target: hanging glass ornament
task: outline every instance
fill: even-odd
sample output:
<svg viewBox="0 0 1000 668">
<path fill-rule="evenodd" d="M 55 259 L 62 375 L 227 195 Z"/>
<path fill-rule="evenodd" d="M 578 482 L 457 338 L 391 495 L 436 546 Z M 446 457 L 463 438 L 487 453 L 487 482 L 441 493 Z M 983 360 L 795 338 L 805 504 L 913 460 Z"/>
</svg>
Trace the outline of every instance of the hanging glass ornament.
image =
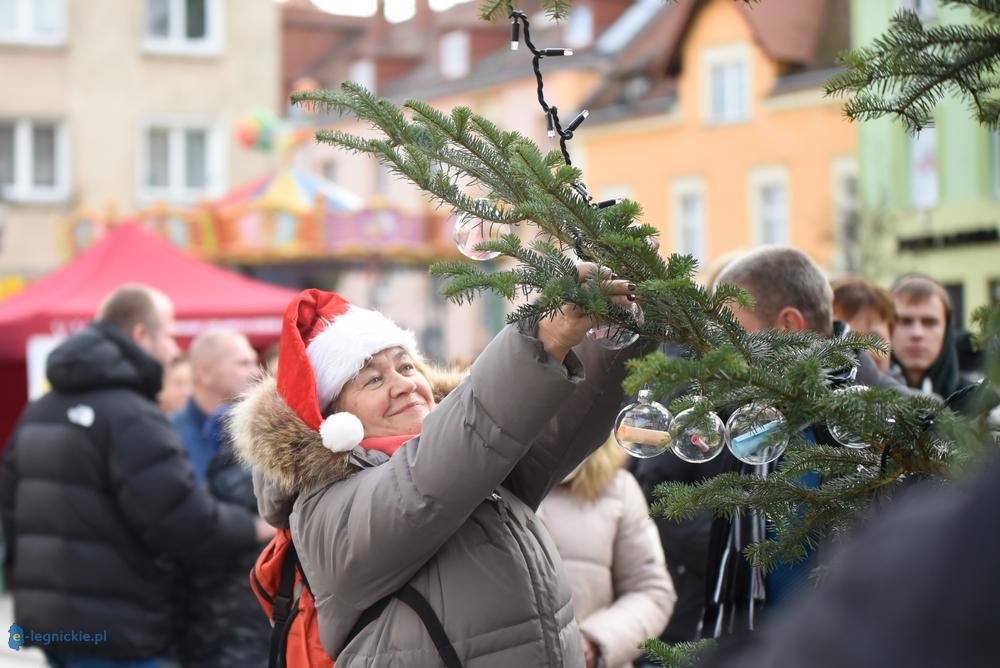
<svg viewBox="0 0 1000 668">
<path fill-rule="evenodd" d="M 640 335 L 626 327 L 611 323 L 594 326 L 587 332 L 586 336 L 608 350 L 620 350 L 636 342 Z M 641 325 L 644 318 L 641 308 L 636 303 L 630 303 L 628 310 L 637 324 Z"/>
<path fill-rule="evenodd" d="M 464 212 L 456 217 L 453 229 L 453 239 L 458 250 L 465 256 L 476 261 L 486 261 L 498 257 L 501 253 L 493 251 L 476 250 L 476 246 L 481 243 L 499 239 L 503 232 L 503 225 L 482 219 L 472 213 Z M 488 199 L 481 198 L 476 201 L 481 204 L 488 204 Z"/>
<path fill-rule="evenodd" d="M 831 422 L 827 425 L 830 434 L 834 440 L 845 447 L 859 449 L 865 448 L 869 446 L 855 431 L 855 424 L 840 424 Z M 863 385 L 852 385 L 834 391 L 833 395 L 843 396 L 850 393 L 856 393 L 866 391 L 867 387 Z"/>
<path fill-rule="evenodd" d="M 726 425 L 728 446 L 733 455 L 742 462 L 753 465 L 767 464 L 776 460 L 783 454 L 788 444 L 787 437 L 775 438 L 774 433 L 785 425 L 785 419 L 778 410 L 761 402 L 753 402 L 737 409 L 730 417 Z"/>
<path fill-rule="evenodd" d="M 726 427 L 715 412 L 710 411 L 698 418 L 691 419 L 697 408 L 691 407 L 677 414 L 671 423 L 670 432 L 672 438 L 670 446 L 674 454 L 682 460 L 693 463 L 702 463 L 712 460 L 722 452 L 726 439 Z"/>
<path fill-rule="evenodd" d="M 671 420 L 671 414 L 665 407 L 652 399 L 652 392 L 648 389 L 641 389 L 638 394 L 638 401 L 624 408 L 618 415 L 615 422 L 615 437 L 621 447 L 634 457 L 641 458 L 649 458 L 659 455 L 670 447 L 670 435 L 668 430 Z"/>
</svg>

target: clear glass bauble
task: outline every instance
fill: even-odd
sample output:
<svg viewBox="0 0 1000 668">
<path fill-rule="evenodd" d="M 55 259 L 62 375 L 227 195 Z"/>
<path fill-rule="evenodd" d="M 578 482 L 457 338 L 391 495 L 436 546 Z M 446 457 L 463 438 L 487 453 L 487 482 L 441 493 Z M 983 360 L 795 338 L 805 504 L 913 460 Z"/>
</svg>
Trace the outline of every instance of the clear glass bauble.
<svg viewBox="0 0 1000 668">
<path fill-rule="evenodd" d="M 774 433 L 785 425 L 785 420 L 782 414 L 776 409 L 760 402 L 753 402 L 739 408 L 733 412 L 726 424 L 728 446 L 733 455 L 742 462 L 752 465 L 761 465 L 775 461 L 784 453 L 788 444 L 787 436 L 776 440 Z"/>
<path fill-rule="evenodd" d="M 616 417 L 614 434 L 619 445 L 635 458 L 649 458 L 661 454 L 670 447 L 669 427 L 671 422 L 671 414 L 664 406 L 653 400 L 651 391 L 643 388 L 638 395 L 638 401 L 624 408 Z"/>
<path fill-rule="evenodd" d="M 716 413 L 710 411 L 692 421 L 692 416 L 695 412 L 695 406 L 677 414 L 671 423 L 670 432 L 672 438 L 670 446 L 672 451 L 678 458 L 691 463 L 702 463 L 710 461 L 719 455 L 725 447 L 726 437 L 725 425 Z"/>
<path fill-rule="evenodd" d="M 613 323 L 595 326 L 587 332 L 587 337 L 608 350 L 619 350 L 627 347 L 638 341 L 639 335 L 631 330 Z M 636 303 L 631 303 L 628 309 L 637 324 L 641 324 L 643 320 L 643 314 L 641 309 Z"/>
<path fill-rule="evenodd" d="M 830 434 L 834 440 L 845 447 L 859 449 L 868 448 L 869 444 L 863 440 L 853 429 L 854 424 L 839 424 L 831 422 L 827 425 Z M 868 389 L 865 385 L 852 385 L 834 391 L 835 395 L 843 395 L 847 393 L 853 393 L 862 392 Z"/>
<path fill-rule="evenodd" d="M 504 232 L 503 225 L 489 221 L 485 221 L 471 213 L 464 212 L 456 217 L 453 229 L 453 239 L 457 249 L 465 256 L 476 261 L 484 261 L 491 260 L 499 256 L 499 252 L 476 250 L 477 245 L 487 241 L 498 240 Z"/>
</svg>

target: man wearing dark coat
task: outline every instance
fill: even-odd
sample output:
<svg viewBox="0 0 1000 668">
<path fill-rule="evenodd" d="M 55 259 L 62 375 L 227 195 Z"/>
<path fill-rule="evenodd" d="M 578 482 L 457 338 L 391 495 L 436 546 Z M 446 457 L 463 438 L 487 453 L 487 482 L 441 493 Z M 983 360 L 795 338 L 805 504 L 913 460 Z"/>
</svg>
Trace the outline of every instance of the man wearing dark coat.
<svg viewBox="0 0 1000 668">
<path fill-rule="evenodd" d="M 53 667 L 68 668 L 99 660 L 102 666 L 128 665 L 155 668 L 171 665 L 175 641 L 177 564 L 249 549 L 268 536 L 268 528 L 243 507 L 215 502 L 205 487 L 196 483 L 179 438 L 156 403 L 164 364 L 178 353 L 173 337 L 173 307 L 166 295 L 143 285 L 121 286 L 106 299 L 93 323 L 68 339 L 48 356 L 47 373 L 52 390 L 25 409 L 7 446 L 0 485 L 0 508 L 7 545 L 6 576 L 13 595 L 15 620 L 24 630 L 27 645 L 41 645 Z M 33 640 L 29 634 L 44 635 L 48 642 Z"/>
</svg>

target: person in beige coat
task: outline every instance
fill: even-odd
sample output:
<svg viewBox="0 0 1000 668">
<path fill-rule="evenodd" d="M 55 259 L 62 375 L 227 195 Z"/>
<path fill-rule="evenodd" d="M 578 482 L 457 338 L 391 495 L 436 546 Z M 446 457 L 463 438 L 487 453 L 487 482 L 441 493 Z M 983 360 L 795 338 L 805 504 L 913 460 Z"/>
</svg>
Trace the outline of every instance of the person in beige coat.
<svg viewBox="0 0 1000 668">
<path fill-rule="evenodd" d="M 571 304 L 533 328 L 511 325 L 502 330 L 471 367 L 468 377 L 439 403 L 410 334 L 376 312 L 354 307 L 335 294 L 311 289 L 300 294 L 285 313 L 277 379 L 265 379 L 232 411 L 230 427 L 238 453 L 252 466 L 260 514 L 277 528 L 289 527 L 301 567 L 315 598 L 321 644 L 339 668 L 441 666 L 443 657 L 415 609 L 393 595 L 408 586 L 429 604 L 460 664 L 468 668 L 584 667 L 584 654 L 557 548 L 533 512 L 547 493 L 601 443 L 621 402 L 624 361 L 641 350 L 606 351 L 583 337 L 594 322 Z M 615 301 L 632 302 L 634 286 L 618 280 L 610 282 Z M 580 265 L 581 281 L 593 274 L 594 265 Z"/>
<path fill-rule="evenodd" d="M 649 516 L 648 506 L 636 479 L 622 467 L 626 455 L 612 437 L 546 497 L 537 511 L 553 538 L 564 563 L 572 594 L 574 609 L 583 638 L 588 668 L 627 668 L 640 654 L 639 643 L 660 635 L 668 623 L 677 598 L 666 564 L 656 525 Z"/>
</svg>

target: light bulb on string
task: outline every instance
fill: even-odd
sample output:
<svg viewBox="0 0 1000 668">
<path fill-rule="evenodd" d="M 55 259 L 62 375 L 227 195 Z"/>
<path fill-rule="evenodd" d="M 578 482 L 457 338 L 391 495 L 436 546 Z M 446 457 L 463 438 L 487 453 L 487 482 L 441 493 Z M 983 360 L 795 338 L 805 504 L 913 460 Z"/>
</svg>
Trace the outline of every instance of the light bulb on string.
<svg viewBox="0 0 1000 668">
<path fill-rule="evenodd" d="M 476 246 L 484 242 L 496 240 L 502 236 L 502 225 L 491 221 L 486 221 L 470 212 L 463 212 L 456 217 L 453 229 L 453 239 L 457 248 L 464 256 L 476 261 L 487 261 L 498 257 L 501 253 L 495 251 L 477 250 Z M 481 205 L 488 205 L 490 201 L 485 198 L 480 198 L 475 201 Z"/>
<path fill-rule="evenodd" d="M 652 399 L 652 392 L 647 388 L 639 391 L 637 401 L 625 407 L 616 417 L 614 434 L 619 445 L 633 457 L 646 458 L 657 456 L 667 450 L 670 446 L 669 426 L 671 421 L 671 414 L 665 407 Z"/>
</svg>

